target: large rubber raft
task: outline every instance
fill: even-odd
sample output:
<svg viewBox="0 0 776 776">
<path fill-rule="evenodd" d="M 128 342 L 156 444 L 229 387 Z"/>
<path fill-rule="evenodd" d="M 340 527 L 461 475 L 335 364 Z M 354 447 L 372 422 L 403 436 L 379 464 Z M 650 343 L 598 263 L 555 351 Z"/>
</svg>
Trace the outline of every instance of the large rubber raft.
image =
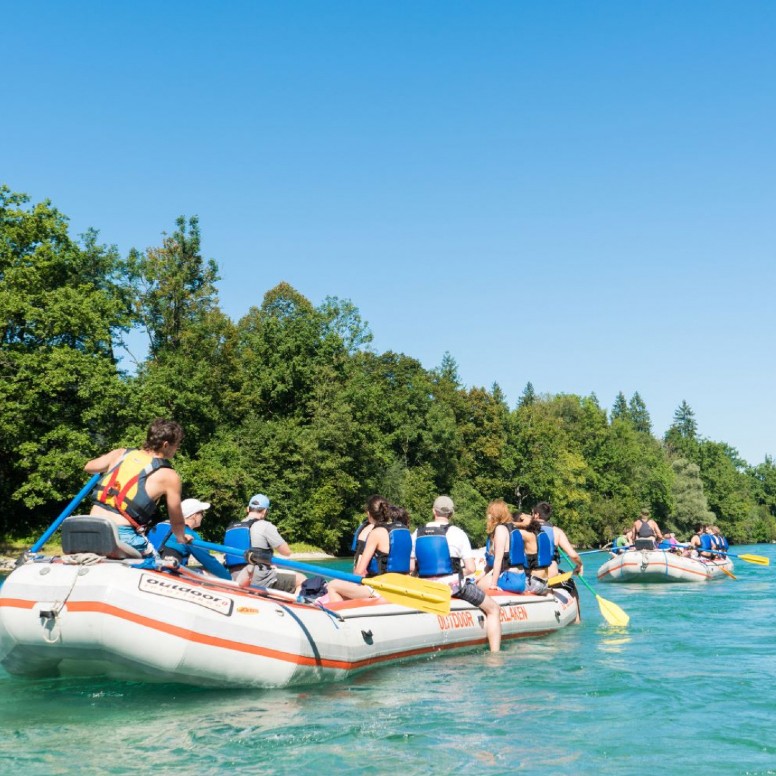
<svg viewBox="0 0 776 776">
<path fill-rule="evenodd" d="M 694 558 L 681 555 L 674 552 L 661 550 L 627 550 L 611 558 L 602 565 L 597 573 L 599 581 L 606 582 L 641 583 L 698 583 L 722 579 L 733 571 L 733 563 L 728 557 L 715 559 Z"/>
<path fill-rule="evenodd" d="M 11 674 L 28 676 L 107 675 L 118 679 L 182 683 L 204 686 L 275 687 L 344 679 L 364 669 L 439 653 L 481 648 L 487 643 L 481 610 L 453 598 L 450 613 L 441 616 L 376 599 L 321 605 L 282 593 L 258 589 L 240 589 L 233 583 L 184 569 L 138 569 L 126 561 L 92 556 L 32 557 L 14 570 L 0 587 L 0 664 Z M 504 640 L 547 635 L 575 622 L 578 612 L 576 599 L 562 589 L 543 596 L 493 592 L 500 607 Z"/>
</svg>

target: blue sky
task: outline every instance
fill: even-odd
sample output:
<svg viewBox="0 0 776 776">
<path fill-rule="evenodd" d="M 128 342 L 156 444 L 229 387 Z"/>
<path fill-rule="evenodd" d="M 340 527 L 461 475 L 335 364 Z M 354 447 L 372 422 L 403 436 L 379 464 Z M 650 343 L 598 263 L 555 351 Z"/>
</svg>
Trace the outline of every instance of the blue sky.
<svg viewBox="0 0 776 776">
<path fill-rule="evenodd" d="M 513 404 L 529 380 L 538 392 L 595 394 L 608 409 L 618 392 L 642 394 L 660 436 L 683 399 L 694 409 L 701 436 L 731 444 L 753 465 L 776 451 L 776 368 L 773 363 L 776 205 L 776 4 L 769 2 L 323 2 L 1 2 L 0 48 L 5 63 L 0 128 L 0 180 L 38 200 L 49 197 L 79 233 L 91 226 L 123 252 L 158 244 L 180 214 L 199 215 L 205 255 L 219 263 L 221 306 L 236 321 L 283 279 L 318 304 L 328 295 L 352 299 L 371 326 L 375 349 L 401 351 L 434 368 L 449 350 L 466 386 L 500 384 Z"/>
</svg>

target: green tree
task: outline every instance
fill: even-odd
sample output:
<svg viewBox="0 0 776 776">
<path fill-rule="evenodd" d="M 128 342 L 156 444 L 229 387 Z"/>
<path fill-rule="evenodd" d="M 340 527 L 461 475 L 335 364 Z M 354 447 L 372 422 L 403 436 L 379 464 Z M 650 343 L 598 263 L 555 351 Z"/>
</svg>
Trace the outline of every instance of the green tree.
<svg viewBox="0 0 776 776">
<path fill-rule="evenodd" d="M 28 207 L 29 198 L 2 185 L 0 193 L 0 383 L 0 493 L 4 503 L 19 505 L 0 513 L 0 532 L 26 533 L 44 522 L 57 503 L 72 496 L 83 480 L 82 466 L 95 444 L 114 443 L 127 397 L 117 369 L 113 345 L 131 325 L 131 312 L 123 265 L 115 249 L 97 244 L 97 232 L 89 231 L 77 241 L 69 236 L 67 219 L 47 201 Z"/>
<path fill-rule="evenodd" d="M 651 419 L 645 403 L 639 393 L 635 392 L 631 398 L 628 407 L 628 415 L 632 424 L 637 431 L 646 434 L 651 434 L 652 430 Z"/>
<path fill-rule="evenodd" d="M 629 420 L 629 412 L 627 403 L 624 395 L 622 392 L 618 392 L 611 410 L 610 415 L 611 420 Z"/>
</svg>

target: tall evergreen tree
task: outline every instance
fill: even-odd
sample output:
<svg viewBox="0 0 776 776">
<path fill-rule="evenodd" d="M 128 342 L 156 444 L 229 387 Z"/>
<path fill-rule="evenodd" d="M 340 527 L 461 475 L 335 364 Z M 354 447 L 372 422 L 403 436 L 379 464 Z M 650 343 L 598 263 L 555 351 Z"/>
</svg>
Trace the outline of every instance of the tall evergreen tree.
<svg viewBox="0 0 776 776">
<path fill-rule="evenodd" d="M 621 391 L 617 394 L 610 413 L 610 417 L 612 421 L 617 420 L 629 420 L 629 412 L 627 403 L 624 395 Z"/>
<path fill-rule="evenodd" d="M 634 392 L 630 400 L 628 407 L 628 416 L 636 431 L 647 434 L 652 434 L 651 419 L 645 403 L 638 392 Z"/>
</svg>

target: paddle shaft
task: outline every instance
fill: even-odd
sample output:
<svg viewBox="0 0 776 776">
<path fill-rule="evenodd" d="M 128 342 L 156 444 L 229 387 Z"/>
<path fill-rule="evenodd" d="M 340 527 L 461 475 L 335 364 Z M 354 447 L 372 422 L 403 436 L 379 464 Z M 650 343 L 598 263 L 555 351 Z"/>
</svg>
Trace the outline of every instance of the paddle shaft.
<svg viewBox="0 0 776 776">
<path fill-rule="evenodd" d="M 354 574 L 329 568 L 299 562 L 273 555 L 269 562 L 280 567 L 341 580 L 348 581 L 360 584 L 364 578 Z M 232 547 L 200 540 L 193 540 L 191 545 L 213 551 L 239 555 L 244 554 L 242 550 Z"/>
<path fill-rule="evenodd" d="M 587 581 L 582 575 L 577 574 L 573 575 L 582 582 L 594 595 L 598 595 L 595 590 Z M 570 564 L 575 565 L 574 563 L 564 550 L 562 548 L 558 547 L 560 553 Z"/>
<path fill-rule="evenodd" d="M 102 475 L 101 473 L 95 473 L 92 477 L 72 500 L 46 531 L 30 548 L 30 552 L 38 552 L 46 543 L 67 517 L 71 515 L 83 499 L 95 486 Z"/>
</svg>

